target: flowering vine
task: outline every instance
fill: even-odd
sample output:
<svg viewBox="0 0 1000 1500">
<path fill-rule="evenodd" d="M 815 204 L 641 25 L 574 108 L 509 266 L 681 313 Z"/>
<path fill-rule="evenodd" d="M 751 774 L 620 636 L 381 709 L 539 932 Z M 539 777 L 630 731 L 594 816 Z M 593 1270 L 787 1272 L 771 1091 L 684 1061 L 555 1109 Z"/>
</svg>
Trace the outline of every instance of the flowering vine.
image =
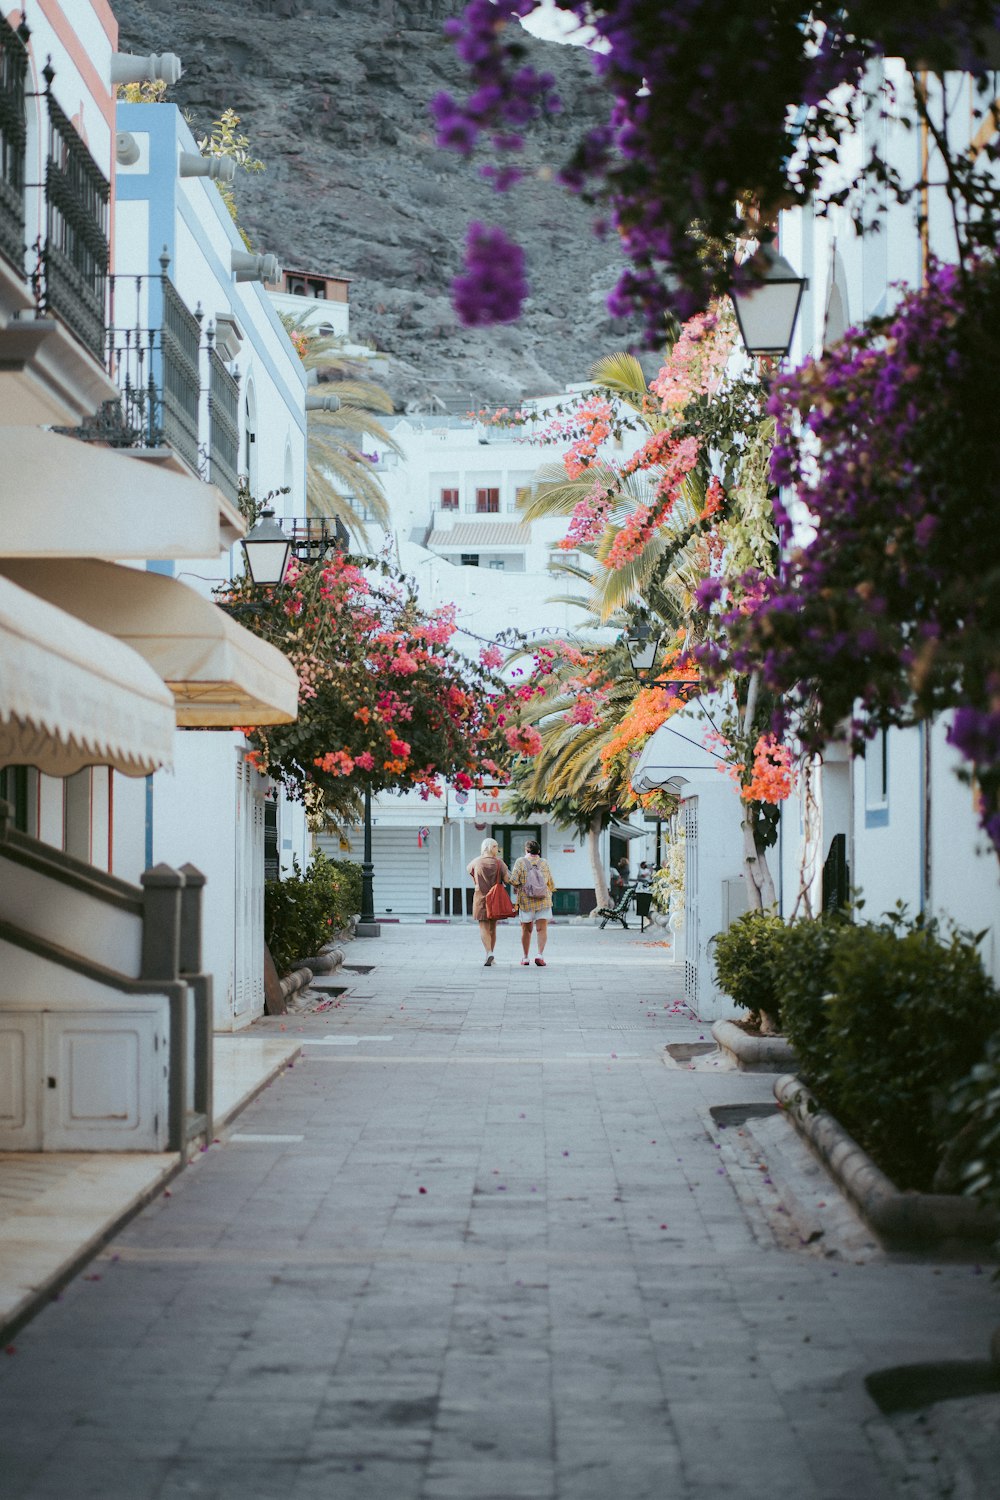
<svg viewBox="0 0 1000 1500">
<path fill-rule="evenodd" d="M 908 725 L 954 708 L 949 738 L 967 759 L 977 790 L 983 827 L 1000 853 L 1000 601 L 998 569 L 982 540 L 993 531 L 1000 439 L 991 392 L 996 341 L 1000 333 L 1000 266 L 984 258 L 965 272 L 955 266 L 932 266 L 925 286 L 903 293 L 895 310 L 788 377 L 771 400 L 777 423 L 773 476 L 795 488 L 807 513 L 808 529 L 778 507 L 777 517 L 785 542 L 783 565 L 774 577 L 752 570 L 702 593 L 702 603 L 719 611 L 719 640 L 705 652 L 707 668 L 729 672 L 758 664 L 768 685 L 781 700 L 776 726 L 792 725 L 808 749 L 817 750 L 846 730 L 857 746 L 878 728 Z"/>
<path fill-rule="evenodd" d="M 319 790 L 329 813 L 352 812 L 359 790 L 418 789 L 424 797 L 441 795 L 443 778 L 462 778 L 465 785 L 479 784 L 483 774 L 494 774 L 509 754 L 502 732 L 506 688 L 495 672 L 498 648 L 484 648 L 482 661 L 473 662 L 454 647 L 455 607 L 424 612 L 410 586 L 383 564 L 336 554 L 323 563 L 303 568 L 292 558 L 281 586 L 262 591 L 239 579 L 225 590 L 220 601 L 250 629 L 282 650 L 296 667 L 300 681 L 299 717 L 293 724 L 257 728 L 250 736 L 257 765 L 313 807 Z"/>
<path fill-rule="evenodd" d="M 928 172 L 903 182 L 881 155 L 877 132 L 867 132 L 859 165 L 841 148 L 862 138 L 857 128 L 867 111 L 892 110 L 925 123 L 946 166 L 947 192 L 973 210 L 955 216 L 960 232 L 971 244 L 988 234 L 1000 208 L 1000 191 L 990 161 L 977 164 L 949 146 L 946 97 L 937 113 L 923 71 L 969 70 L 989 86 L 990 38 L 998 19 L 997 0 L 909 0 L 817 0 L 811 5 L 782 0 L 764 6 L 749 0 L 556 0 L 557 8 L 592 30 L 592 66 L 608 98 L 606 119 L 580 137 L 559 175 L 563 185 L 595 202 L 613 223 L 628 264 L 608 302 L 614 316 L 639 316 L 651 347 L 660 343 L 666 314 L 689 318 L 736 278 L 751 279 L 757 272 L 752 262 L 735 272 L 728 251 L 791 203 L 846 201 L 853 183 L 875 182 L 880 200 L 918 203 Z M 521 149 L 532 121 L 562 108 L 552 77 L 530 65 L 520 21 L 540 8 L 542 0 L 469 0 L 460 16 L 444 23 L 472 85 L 464 99 L 440 92 L 431 103 L 439 144 L 468 158 L 480 149 L 504 161 Z M 910 59 L 910 97 L 892 97 L 876 62 L 885 57 Z M 520 171 L 490 160 L 482 170 L 500 192 L 513 188 Z M 828 172 L 843 156 L 848 186 Z M 472 280 L 489 269 L 481 259 L 466 269 Z M 977 108 L 981 118 L 990 107 L 992 88 Z"/>
</svg>

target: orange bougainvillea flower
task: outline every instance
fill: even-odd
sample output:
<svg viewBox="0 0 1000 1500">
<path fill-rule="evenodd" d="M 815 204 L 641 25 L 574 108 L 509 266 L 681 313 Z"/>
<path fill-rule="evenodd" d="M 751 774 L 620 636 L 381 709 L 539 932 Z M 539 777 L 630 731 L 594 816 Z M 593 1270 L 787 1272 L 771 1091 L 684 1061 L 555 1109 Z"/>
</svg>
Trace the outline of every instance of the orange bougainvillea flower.
<svg viewBox="0 0 1000 1500">
<path fill-rule="evenodd" d="M 790 750 L 769 734 L 759 736 L 755 746 L 751 780 L 741 788 L 741 795 L 744 801 L 759 801 L 776 804 L 787 799 L 792 791 L 795 779 Z"/>
</svg>

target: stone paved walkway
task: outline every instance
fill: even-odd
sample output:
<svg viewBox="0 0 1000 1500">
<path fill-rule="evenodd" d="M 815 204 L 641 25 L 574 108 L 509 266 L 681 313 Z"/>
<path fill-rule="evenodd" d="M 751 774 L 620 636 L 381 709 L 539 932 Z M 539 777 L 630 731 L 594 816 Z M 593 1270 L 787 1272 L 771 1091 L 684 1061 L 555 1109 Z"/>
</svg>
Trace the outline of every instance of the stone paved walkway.
<svg viewBox="0 0 1000 1500">
<path fill-rule="evenodd" d="M 546 969 L 517 967 L 513 933 L 503 932 L 499 965 L 485 971 L 473 929 L 399 926 L 349 948 L 348 964 L 374 964 L 342 1002 L 306 1018 L 264 1024 L 305 1042 L 303 1056 L 238 1119 L 229 1137 L 202 1156 L 28 1327 L 0 1362 L 0 1492 L 6 1500 L 708 1500 L 872 1500 L 937 1494 L 933 1455 L 919 1476 L 866 1393 L 864 1374 L 887 1365 L 937 1359 L 982 1359 L 998 1302 L 974 1267 L 867 1257 L 863 1265 L 776 1237 L 751 1177 L 711 1127 L 710 1106 L 769 1100 L 769 1078 L 666 1066 L 664 1046 L 708 1035 L 679 1005 L 679 975 L 647 934 L 555 928 Z"/>
</svg>

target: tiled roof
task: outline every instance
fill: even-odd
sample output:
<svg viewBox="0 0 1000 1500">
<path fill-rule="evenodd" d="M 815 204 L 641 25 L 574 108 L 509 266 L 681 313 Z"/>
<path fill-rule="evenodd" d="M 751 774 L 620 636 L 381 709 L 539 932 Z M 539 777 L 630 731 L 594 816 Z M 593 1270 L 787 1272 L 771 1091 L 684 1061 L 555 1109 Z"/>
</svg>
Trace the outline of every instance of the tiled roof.
<svg viewBox="0 0 1000 1500">
<path fill-rule="evenodd" d="M 489 550 L 496 547 L 523 546 L 530 542 L 531 527 L 515 521 L 481 521 L 459 523 L 448 529 L 438 529 L 431 532 L 426 544 L 430 548 L 453 548 Z"/>
</svg>

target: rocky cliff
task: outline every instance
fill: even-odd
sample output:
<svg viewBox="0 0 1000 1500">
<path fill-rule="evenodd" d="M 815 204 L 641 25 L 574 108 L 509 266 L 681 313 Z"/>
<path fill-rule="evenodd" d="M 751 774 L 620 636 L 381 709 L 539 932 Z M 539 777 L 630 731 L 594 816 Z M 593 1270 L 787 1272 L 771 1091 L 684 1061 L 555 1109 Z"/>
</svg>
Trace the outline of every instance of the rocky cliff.
<svg viewBox="0 0 1000 1500">
<path fill-rule="evenodd" d="M 529 177 L 507 196 L 495 195 L 469 164 L 435 147 L 427 113 L 427 101 L 441 88 L 460 91 L 465 83 L 441 23 L 460 9 L 460 0 L 172 0 L 115 0 L 123 50 L 179 53 L 186 72 L 172 96 L 199 132 L 227 107 L 233 107 L 267 171 L 256 177 L 241 173 L 236 186 L 241 219 L 256 248 L 276 252 L 286 265 L 351 275 L 352 332 L 396 357 L 390 384 L 399 404 L 435 405 L 439 398 L 454 410 L 546 392 L 585 378 L 595 358 L 627 341 L 628 329 L 609 320 L 603 300 L 618 272 L 616 241 L 594 238 L 589 210 L 547 180 L 567 155 L 570 139 L 597 114 L 589 61 L 575 48 L 524 38 L 535 63 L 554 72 L 567 107 L 564 117 L 535 131 L 524 162 Z M 527 248 L 532 298 L 518 325 L 479 330 L 462 329 L 450 308 L 448 287 L 460 264 L 466 225 L 473 217 L 504 224 Z"/>
</svg>

